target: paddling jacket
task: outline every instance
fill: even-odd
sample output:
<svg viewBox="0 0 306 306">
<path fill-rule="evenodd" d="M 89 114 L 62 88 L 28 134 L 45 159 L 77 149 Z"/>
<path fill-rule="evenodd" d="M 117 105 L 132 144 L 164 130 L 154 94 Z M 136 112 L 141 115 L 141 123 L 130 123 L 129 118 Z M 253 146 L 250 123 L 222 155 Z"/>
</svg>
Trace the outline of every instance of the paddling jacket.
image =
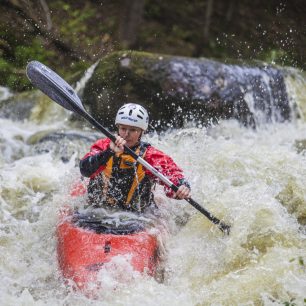
<svg viewBox="0 0 306 306">
<path fill-rule="evenodd" d="M 110 148 L 110 139 L 100 139 L 92 145 L 90 152 L 86 154 L 80 162 L 80 171 L 83 176 L 90 177 L 88 188 L 88 192 L 89 204 L 98 207 L 109 205 L 109 206 L 120 207 L 128 210 L 143 211 L 144 208 L 154 204 L 152 190 L 155 183 L 162 184 L 165 188 L 166 194 L 169 198 L 174 196 L 174 192 L 156 177 L 151 172 L 135 161 L 135 159 L 126 153 L 114 153 Z M 131 148 L 136 154 L 140 156 L 177 186 L 185 185 L 190 188 L 189 184 L 185 179 L 182 171 L 174 162 L 171 157 L 156 149 L 148 143 L 141 142 L 136 146 Z"/>
</svg>

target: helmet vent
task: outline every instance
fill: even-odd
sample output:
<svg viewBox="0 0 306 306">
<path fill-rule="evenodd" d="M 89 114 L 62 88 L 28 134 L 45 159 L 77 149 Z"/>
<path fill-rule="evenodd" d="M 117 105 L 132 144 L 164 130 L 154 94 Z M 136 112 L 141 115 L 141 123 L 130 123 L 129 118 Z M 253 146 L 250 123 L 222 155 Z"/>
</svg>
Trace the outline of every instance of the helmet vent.
<svg viewBox="0 0 306 306">
<path fill-rule="evenodd" d="M 123 112 L 119 112 L 120 115 L 125 113 Z"/>
<path fill-rule="evenodd" d="M 143 117 L 139 115 L 137 115 L 138 118 L 143 119 Z"/>
<path fill-rule="evenodd" d="M 131 116 L 133 111 L 134 110 L 130 110 L 129 112 L 129 116 Z"/>
</svg>

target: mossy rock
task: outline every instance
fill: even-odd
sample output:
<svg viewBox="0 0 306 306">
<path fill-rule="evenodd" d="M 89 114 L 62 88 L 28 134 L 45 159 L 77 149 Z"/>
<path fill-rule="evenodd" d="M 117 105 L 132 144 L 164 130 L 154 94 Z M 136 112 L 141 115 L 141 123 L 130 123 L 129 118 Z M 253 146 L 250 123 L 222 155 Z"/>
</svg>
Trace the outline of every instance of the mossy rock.
<svg viewBox="0 0 306 306">
<path fill-rule="evenodd" d="M 244 65 L 228 65 L 215 61 L 203 58 L 199 59 L 132 51 L 113 52 L 101 59 L 92 76 L 85 86 L 83 94 L 83 102 L 101 123 L 112 128 L 117 109 L 126 102 L 140 103 L 149 110 L 152 125 L 158 128 L 181 127 L 187 122 L 201 125 L 224 118 L 235 118 L 244 124 L 253 126 L 257 124 L 257 112 L 261 113 L 260 120 L 271 121 L 282 121 L 290 119 L 292 115 L 282 71 L 278 68 L 261 64 L 257 66 Z"/>
</svg>

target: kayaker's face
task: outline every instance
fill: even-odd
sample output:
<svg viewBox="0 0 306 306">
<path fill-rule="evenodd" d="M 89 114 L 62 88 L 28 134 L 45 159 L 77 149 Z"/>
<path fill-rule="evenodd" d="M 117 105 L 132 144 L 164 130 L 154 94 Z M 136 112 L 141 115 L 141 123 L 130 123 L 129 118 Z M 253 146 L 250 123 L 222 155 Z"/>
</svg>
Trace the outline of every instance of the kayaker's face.
<svg viewBox="0 0 306 306">
<path fill-rule="evenodd" d="M 140 128 L 127 125 L 120 125 L 122 124 L 118 125 L 118 132 L 121 137 L 126 140 L 126 144 L 128 147 L 132 147 L 136 145 L 139 141 L 142 133 L 142 129 L 140 129 Z"/>
</svg>

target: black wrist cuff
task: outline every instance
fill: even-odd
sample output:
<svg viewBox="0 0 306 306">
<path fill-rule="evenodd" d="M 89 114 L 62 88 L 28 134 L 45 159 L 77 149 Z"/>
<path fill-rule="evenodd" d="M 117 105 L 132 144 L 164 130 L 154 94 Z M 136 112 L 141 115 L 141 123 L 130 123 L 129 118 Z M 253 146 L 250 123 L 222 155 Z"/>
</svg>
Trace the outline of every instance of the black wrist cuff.
<svg viewBox="0 0 306 306">
<path fill-rule="evenodd" d="M 96 158 L 99 164 L 102 165 L 106 164 L 110 157 L 116 153 L 109 148 L 106 149 L 106 150 L 96 155 Z"/>
</svg>

